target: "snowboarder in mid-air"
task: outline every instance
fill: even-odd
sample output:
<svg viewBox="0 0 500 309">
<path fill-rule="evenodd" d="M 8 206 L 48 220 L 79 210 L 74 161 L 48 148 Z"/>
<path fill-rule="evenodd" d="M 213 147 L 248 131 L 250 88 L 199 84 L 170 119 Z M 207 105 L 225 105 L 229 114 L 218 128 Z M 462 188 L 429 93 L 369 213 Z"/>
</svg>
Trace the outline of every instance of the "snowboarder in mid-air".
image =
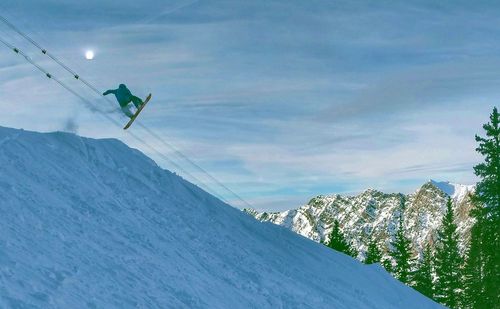
<svg viewBox="0 0 500 309">
<path fill-rule="evenodd" d="M 125 130 L 129 128 L 142 110 L 152 97 L 150 93 L 144 101 L 139 98 L 133 95 L 130 91 L 124 84 L 120 84 L 118 89 L 108 90 L 103 93 L 104 96 L 110 94 L 114 94 L 124 114 L 128 116 L 130 120 L 124 128 Z M 130 105 L 131 101 L 137 109 L 135 113 L 132 113 L 130 109 Z"/>
<path fill-rule="evenodd" d="M 118 89 L 113 89 L 105 91 L 103 94 L 105 96 L 109 94 L 114 94 L 124 114 L 131 118 L 135 115 L 131 112 L 129 103 L 130 105 L 131 101 L 137 109 L 138 111 L 143 103 L 141 99 L 133 95 L 128 88 L 124 84 L 120 84 Z"/>
</svg>

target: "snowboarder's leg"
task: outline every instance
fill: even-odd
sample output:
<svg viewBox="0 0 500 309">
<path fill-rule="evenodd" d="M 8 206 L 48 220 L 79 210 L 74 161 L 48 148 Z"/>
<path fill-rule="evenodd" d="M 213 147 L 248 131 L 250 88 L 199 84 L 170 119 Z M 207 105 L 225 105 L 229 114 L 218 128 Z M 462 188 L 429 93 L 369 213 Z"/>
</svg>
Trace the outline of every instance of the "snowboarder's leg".
<svg viewBox="0 0 500 309">
<path fill-rule="evenodd" d="M 134 114 L 130 111 L 130 109 L 129 105 L 123 105 L 125 106 L 121 106 L 121 109 L 124 113 L 126 115 L 130 118 L 132 118 Z"/>
<path fill-rule="evenodd" d="M 138 110 L 143 103 L 143 101 L 139 98 L 135 96 L 131 96 L 131 100 L 134 105 Z"/>
</svg>

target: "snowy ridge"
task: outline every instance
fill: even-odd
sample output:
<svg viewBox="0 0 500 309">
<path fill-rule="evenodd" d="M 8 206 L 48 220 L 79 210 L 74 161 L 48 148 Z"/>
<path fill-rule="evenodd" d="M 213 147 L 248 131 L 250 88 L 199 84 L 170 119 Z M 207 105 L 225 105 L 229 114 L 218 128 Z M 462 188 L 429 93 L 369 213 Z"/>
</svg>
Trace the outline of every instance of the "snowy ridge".
<svg viewBox="0 0 500 309">
<path fill-rule="evenodd" d="M 378 265 L 368 266 L 273 224 L 259 222 L 250 216 L 229 206 L 172 173 L 161 169 L 149 158 L 116 140 L 95 140 L 64 133 L 42 134 L 0 127 L 0 229 L 0 308 L 442 308 L 435 303 L 395 280 Z"/>
<path fill-rule="evenodd" d="M 389 245 L 395 234 L 399 215 L 403 213 L 405 231 L 406 235 L 413 241 L 415 257 L 420 254 L 425 244 L 430 243 L 432 248 L 437 236 L 437 230 L 440 226 L 448 196 L 452 197 L 458 232 L 461 236 L 460 248 L 464 250 L 469 237 L 470 229 L 474 221 L 469 215 L 472 204 L 470 200 L 470 194 L 474 192 L 474 186 L 449 183 L 430 180 L 415 192 L 405 196 L 405 205 L 401 205 L 401 196 L 397 194 L 388 194 L 372 189 L 368 189 L 356 196 L 347 196 L 335 195 L 315 197 L 307 204 L 295 209 L 277 213 L 250 211 L 253 216 L 262 221 L 268 221 L 285 227 L 299 234 L 318 242 L 323 241 L 328 242 L 333 221 L 338 219 L 341 228 L 360 253 L 358 257 L 362 261 L 371 237 L 375 238 L 384 251 L 384 258 L 390 258 L 387 252 Z"/>
<path fill-rule="evenodd" d="M 465 199 L 469 193 L 474 191 L 475 186 L 473 185 L 467 185 L 457 184 L 449 182 L 440 182 L 432 180 L 430 180 L 431 183 L 438 188 L 451 197 L 455 202 L 459 202 Z"/>
</svg>

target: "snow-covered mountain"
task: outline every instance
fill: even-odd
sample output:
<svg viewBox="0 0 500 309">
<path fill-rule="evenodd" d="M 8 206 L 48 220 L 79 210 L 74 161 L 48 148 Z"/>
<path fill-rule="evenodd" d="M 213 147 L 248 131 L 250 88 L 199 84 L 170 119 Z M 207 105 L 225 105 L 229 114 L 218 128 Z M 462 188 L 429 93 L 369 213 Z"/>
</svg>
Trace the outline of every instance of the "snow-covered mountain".
<svg viewBox="0 0 500 309">
<path fill-rule="evenodd" d="M 274 224 L 260 222 L 248 215 L 225 204 L 192 184 L 161 168 L 137 150 L 131 149 L 119 141 L 110 139 L 96 140 L 65 133 L 37 133 L 0 127 L 0 308 L 440 308 L 437 304 L 398 282 L 377 265 L 367 266 Z"/>
<path fill-rule="evenodd" d="M 385 252 L 384 257 L 389 258 L 386 250 L 395 233 L 399 216 L 403 213 L 405 233 L 413 242 L 415 250 L 415 255 L 420 254 L 424 245 L 428 242 L 433 246 L 443 216 L 446 209 L 446 202 L 449 195 L 453 199 L 453 205 L 461 241 L 460 248 L 464 249 L 468 241 L 470 229 L 474 221 L 468 214 L 472 206 L 470 199 L 470 193 L 474 192 L 474 186 L 470 186 L 430 180 L 415 192 L 403 197 L 399 194 L 387 194 L 373 189 L 369 189 L 356 196 L 343 196 L 339 195 L 319 196 L 314 198 L 307 204 L 295 209 L 282 212 L 270 213 L 246 209 L 245 211 L 251 214 L 261 221 L 268 221 L 285 227 L 312 240 L 328 242 L 333 222 L 337 218 L 341 228 L 360 253 L 358 257 L 362 261 L 371 237 L 375 238 Z M 404 206 L 401 200 L 405 200 Z"/>
</svg>

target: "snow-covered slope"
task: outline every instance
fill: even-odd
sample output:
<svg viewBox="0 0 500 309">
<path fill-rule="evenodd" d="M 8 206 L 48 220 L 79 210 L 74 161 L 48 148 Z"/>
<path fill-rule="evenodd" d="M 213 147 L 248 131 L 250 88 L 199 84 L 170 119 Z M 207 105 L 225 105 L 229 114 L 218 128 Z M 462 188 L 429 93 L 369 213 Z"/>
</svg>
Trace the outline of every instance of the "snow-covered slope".
<svg viewBox="0 0 500 309">
<path fill-rule="evenodd" d="M 411 289 L 399 283 L 378 266 L 366 266 L 352 259 L 273 224 L 260 222 L 248 215 L 225 204 L 177 176 L 158 167 L 152 160 L 116 140 L 95 140 L 64 133 L 42 134 L 0 127 L 0 308 L 433 308 L 439 306 Z"/>
<path fill-rule="evenodd" d="M 358 257 L 362 261 L 369 242 L 372 236 L 384 252 L 384 258 L 390 258 L 387 252 L 390 241 L 394 238 L 399 216 L 403 213 L 405 233 L 413 242 L 415 256 L 420 254 L 425 244 L 429 243 L 433 247 L 442 218 L 446 209 L 446 203 L 448 196 L 452 197 L 454 210 L 460 236 L 460 248 L 464 251 L 474 220 L 468 215 L 472 205 L 470 198 L 470 193 L 474 192 L 474 186 L 470 186 L 430 180 L 415 192 L 404 197 L 405 202 L 403 206 L 401 194 L 387 194 L 373 189 L 369 189 L 356 196 L 343 196 L 339 195 L 319 196 L 314 198 L 307 204 L 295 209 L 276 213 L 258 212 L 254 210 L 244 210 L 260 220 L 272 222 L 287 228 L 313 240 L 328 242 L 334 219 L 339 220 L 340 226 L 346 235 L 360 253 Z"/>
</svg>

